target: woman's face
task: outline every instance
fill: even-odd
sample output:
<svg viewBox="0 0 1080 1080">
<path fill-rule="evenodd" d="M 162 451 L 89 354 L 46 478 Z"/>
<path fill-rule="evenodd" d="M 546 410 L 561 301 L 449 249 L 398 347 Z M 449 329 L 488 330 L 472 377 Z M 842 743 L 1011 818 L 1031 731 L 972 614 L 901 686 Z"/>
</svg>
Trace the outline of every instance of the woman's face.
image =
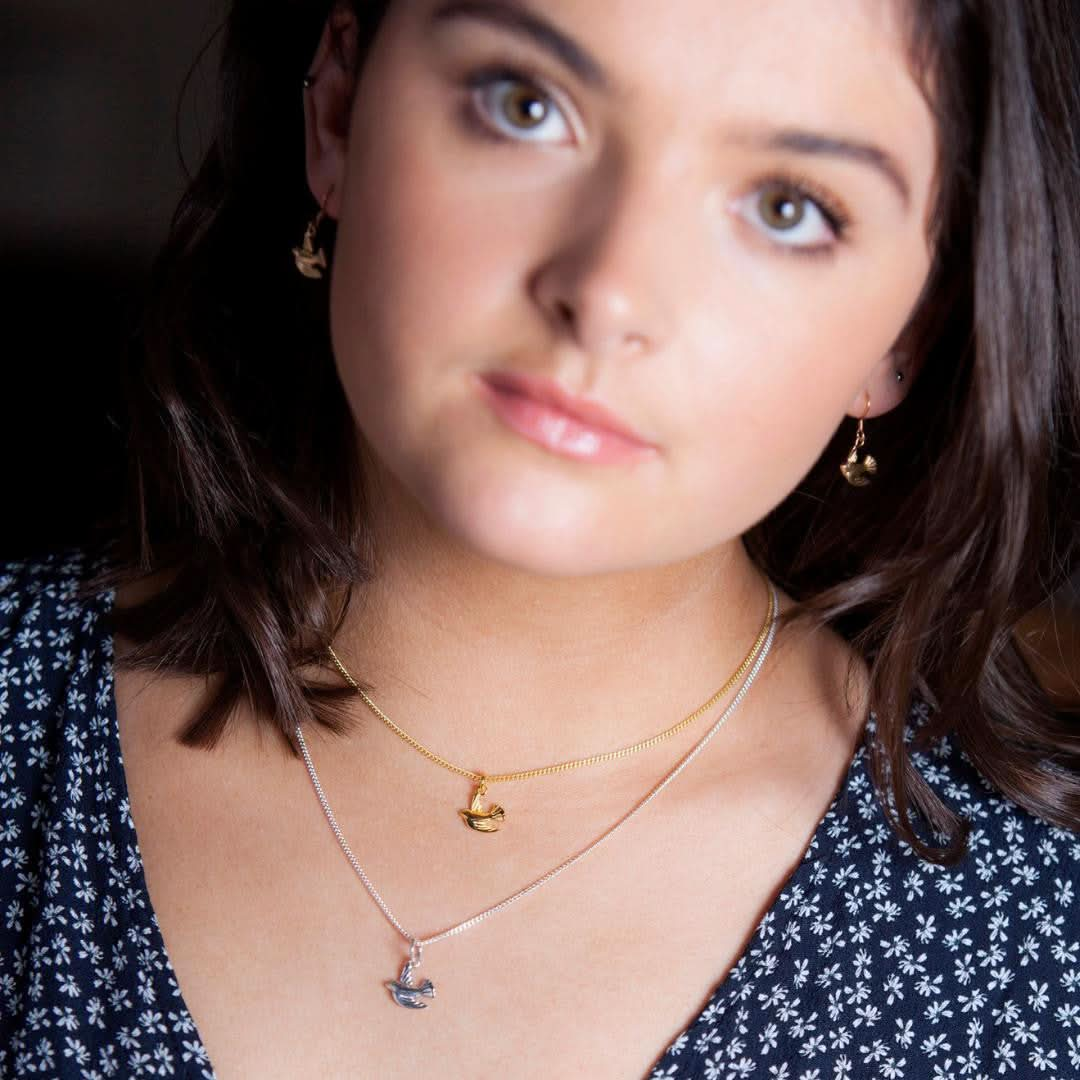
<svg viewBox="0 0 1080 1080">
<path fill-rule="evenodd" d="M 681 0 L 673 5 L 644 0 L 399 0 L 391 5 L 366 61 L 349 115 L 347 74 L 323 40 L 312 66 L 318 81 L 308 94 L 308 172 L 313 192 L 339 221 L 329 298 L 333 349 L 355 421 L 377 461 L 438 525 L 479 553 L 534 572 L 567 575 L 652 567 L 696 557 L 741 535 L 793 491 L 847 415 L 878 415 L 900 400 L 889 350 L 911 312 L 931 265 L 925 226 L 936 158 L 932 115 L 909 71 L 896 7 L 884 0 Z M 649 445 L 634 447 L 493 386 L 524 376 L 558 384 L 565 393 L 601 404 Z"/>
</svg>

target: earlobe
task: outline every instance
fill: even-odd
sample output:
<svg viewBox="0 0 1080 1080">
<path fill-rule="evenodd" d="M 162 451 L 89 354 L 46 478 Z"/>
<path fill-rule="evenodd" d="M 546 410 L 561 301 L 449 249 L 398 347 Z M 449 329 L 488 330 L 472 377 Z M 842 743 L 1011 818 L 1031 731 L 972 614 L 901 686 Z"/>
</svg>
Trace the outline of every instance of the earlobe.
<svg viewBox="0 0 1080 1080">
<path fill-rule="evenodd" d="M 306 174 L 312 194 L 318 204 L 325 202 L 325 214 L 334 220 L 339 216 L 340 198 L 345 170 L 350 114 L 356 73 L 354 64 L 356 33 L 355 17 L 336 8 L 327 21 L 318 47 L 302 83 L 301 91 L 304 96 Z"/>
<path fill-rule="evenodd" d="M 906 395 L 908 383 L 908 373 L 904 354 L 895 350 L 886 354 L 873 371 L 864 387 L 860 388 L 847 411 L 848 415 L 854 418 L 869 418 L 879 416 L 891 410 L 901 403 Z M 871 411 L 867 414 L 865 410 L 867 394 L 872 402 Z"/>
</svg>

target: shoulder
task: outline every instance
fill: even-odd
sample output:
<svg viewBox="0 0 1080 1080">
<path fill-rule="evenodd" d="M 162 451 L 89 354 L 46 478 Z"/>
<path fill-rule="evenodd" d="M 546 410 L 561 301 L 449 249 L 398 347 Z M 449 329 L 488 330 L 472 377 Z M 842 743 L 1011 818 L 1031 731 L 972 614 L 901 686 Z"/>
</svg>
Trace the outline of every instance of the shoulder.
<svg viewBox="0 0 1080 1080">
<path fill-rule="evenodd" d="M 106 626 L 111 593 L 93 593 L 87 586 L 103 563 L 85 549 L 67 548 L 24 559 L 0 561 L 0 827 L 7 842 L 40 827 L 46 807 L 63 799 L 62 787 L 76 794 L 93 750 L 105 737 L 112 697 L 111 639 Z"/>
<path fill-rule="evenodd" d="M 105 592 L 88 596 L 86 585 L 101 565 L 101 560 L 82 548 L 65 548 L 22 559 L 0 561 L 0 688 L 7 691 L 6 710 L 14 709 L 18 703 L 34 712 L 43 709 L 43 693 L 91 660 L 100 636 L 99 620 L 107 609 L 110 595 Z"/>
<path fill-rule="evenodd" d="M 843 807 L 833 807 L 838 828 L 851 832 L 865 848 L 874 852 L 880 866 L 904 867 L 910 875 L 935 883 L 935 891 L 943 898 L 963 891 L 984 910 L 1022 901 L 1023 897 L 1036 894 L 1064 907 L 1071 905 L 1080 877 L 1080 834 L 1043 819 L 1001 792 L 980 772 L 954 732 L 925 742 L 918 735 L 933 713 L 925 702 L 915 701 L 903 732 L 906 753 L 921 781 L 953 812 L 968 823 L 970 829 L 965 852 L 955 864 L 938 864 L 919 858 L 911 847 L 896 836 L 882 810 L 868 763 L 868 745 L 875 737 L 876 725 L 872 714 L 867 725 L 866 741 L 858 750 L 858 767 L 853 767 Z M 928 844 L 941 845 L 948 838 L 917 813 L 913 822 L 918 835 Z"/>
<path fill-rule="evenodd" d="M 956 735 L 951 733 L 922 745 L 918 738 L 919 732 L 932 716 L 931 706 L 916 700 L 903 733 L 911 762 L 932 790 L 954 810 L 970 821 L 972 828 L 970 850 L 977 852 L 994 838 L 1000 838 L 1018 849 L 1024 845 L 1026 836 L 1034 844 L 1043 845 L 1050 840 L 1070 839 L 1075 844 L 1080 844 L 1080 832 L 1064 829 L 1038 816 L 1001 792 L 980 772 Z M 1073 855 L 1074 861 L 1080 859 L 1080 848 Z"/>
<path fill-rule="evenodd" d="M 1004 1068 L 1019 1076 L 1056 1069 L 1059 1076 L 1080 1058 L 1080 1037 L 1073 1033 L 1080 1022 L 1080 937 L 1077 933 L 1080 898 L 1080 834 L 1040 819 L 992 788 L 953 737 L 940 737 L 924 748 L 913 739 L 931 711 L 917 702 L 903 731 L 907 752 L 920 776 L 948 807 L 971 823 L 967 851 L 952 866 L 923 859 L 894 832 L 878 799 L 868 765 L 868 745 L 877 728 L 872 715 L 844 783 L 801 862 L 758 927 L 751 943 L 690 1035 L 687 1046 L 712 1054 L 713 1035 L 735 1023 L 744 1049 L 748 1034 L 770 1040 L 775 1060 L 814 1060 L 823 1075 L 908 1075 L 914 1061 L 928 1059 L 935 1076 L 983 1075 Z M 916 832 L 936 847 L 946 838 L 916 821 Z"/>
<path fill-rule="evenodd" d="M 954 736 L 943 737 L 927 748 L 910 750 L 911 761 L 937 796 L 971 824 L 965 857 L 953 867 L 932 867 L 926 879 L 933 883 L 938 909 L 956 929 L 975 921 L 988 934 L 983 963 L 1006 963 L 1027 988 L 1038 973 L 1049 976 L 1059 992 L 1080 992 L 1080 975 L 1075 965 L 1080 958 L 1080 943 L 1069 936 L 1080 914 L 1080 831 L 1064 828 L 1039 816 L 1000 792 L 978 769 Z M 908 734 L 921 724 L 930 711 L 920 705 Z M 949 942 L 950 951 L 959 950 L 958 937 Z"/>
<path fill-rule="evenodd" d="M 89 592 L 87 585 L 102 563 L 81 547 L 50 551 L 34 557 L 0 562 L 0 821 L 7 839 L 38 816 L 42 800 L 52 797 L 59 765 L 73 753 L 87 752 L 92 732 L 104 725 L 111 693 L 111 640 L 104 625 L 111 594 Z"/>
<path fill-rule="evenodd" d="M 1038 1069 L 1069 1054 L 1059 1023 L 1080 1021 L 1074 997 L 1080 989 L 1080 942 L 1076 933 L 1080 885 L 1080 834 L 1040 818 L 992 787 L 952 733 L 921 746 L 915 736 L 932 714 L 928 705 L 917 701 L 904 732 L 909 758 L 929 788 L 970 826 L 966 851 L 953 865 L 923 860 L 893 832 L 876 802 L 867 769 L 855 770 L 851 783 L 852 801 L 836 818 L 853 843 L 846 857 L 827 860 L 831 878 L 821 875 L 823 889 L 846 918 L 850 960 L 867 994 L 866 1015 L 884 1020 L 902 999 L 913 1023 L 963 1027 L 969 1060 L 1021 1062 Z M 920 819 L 915 830 L 927 841 L 940 845 L 946 838 Z"/>
<path fill-rule="evenodd" d="M 105 618 L 111 599 L 111 593 L 87 594 L 87 583 L 102 563 L 84 548 L 66 548 L 23 559 L 0 562 L 0 759 L 6 759 L 6 769 L 0 769 L 0 784 L 11 778 L 13 753 L 26 763 L 39 759 L 34 752 L 65 717 L 85 714 L 107 693 L 107 677 L 111 672 L 111 639 L 105 630 Z"/>
<path fill-rule="evenodd" d="M 212 1075 L 182 1001 L 146 888 L 118 736 L 110 617 L 116 592 L 93 585 L 105 562 L 86 550 L 67 550 L 0 565 L 0 696 L 0 759 L 0 1046 L 0 1076 L 39 1074 L 58 1078 L 144 1074 L 147 1069 L 179 1077 Z"/>
</svg>

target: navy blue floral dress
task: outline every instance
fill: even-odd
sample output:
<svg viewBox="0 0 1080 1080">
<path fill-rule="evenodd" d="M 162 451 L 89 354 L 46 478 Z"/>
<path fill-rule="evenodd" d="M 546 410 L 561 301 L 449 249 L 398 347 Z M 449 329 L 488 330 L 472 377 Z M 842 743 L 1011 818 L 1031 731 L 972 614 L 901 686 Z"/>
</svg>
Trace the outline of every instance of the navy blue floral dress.
<svg viewBox="0 0 1080 1080">
<path fill-rule="evenodd" d="M 654 1063 L 642 1062 L 642 1077 L 718 1080 L 981 1080 L 1080 1077 L 1080 836 L 1035 818 L 992 791 L 945 738 L 912 758 L 937 793 L 974 822 L 969 855 L 954 869 L 924 863 L 895 838 L 876 802 L 862 745 L 808 847 L 727 978 L 713 988 L 703 1011 Z M 179 989 L 148 894 L 128 802 L 113 693 L 112 642 L 103 620 L 114 598 L 111 591 L 80 601 L 74 591 L 94 562 L 86 552 L 71 550 L 0 566 L 0 1076 L 96 1079 L 111 1077 L 212 1078 L 213 1069 Z M 905 734 L 909 740 L 928 712 L 916 705 Z"/>
</svg>

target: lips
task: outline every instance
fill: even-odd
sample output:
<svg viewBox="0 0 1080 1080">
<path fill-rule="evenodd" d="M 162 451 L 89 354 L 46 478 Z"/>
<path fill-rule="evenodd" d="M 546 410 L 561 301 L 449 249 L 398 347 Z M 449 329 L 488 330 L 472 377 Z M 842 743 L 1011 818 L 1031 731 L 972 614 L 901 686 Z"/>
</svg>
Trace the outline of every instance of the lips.
<svg viewBox="0 0 1080 1080">
<path fill-rule="evenodd" d="M 610 410 L 599 403 L 571 395 L 553 381 L 542 377 L 510 372 L 491 372 L 483 375 L 481 380 L 496 391 L 522 397 L 552 408 L 585 426 L 618 438 L 640 449 L 657 449 L 631 428 Z"/>
<path fill-rule="evenodd" d="M 550 379 L 513 372 L 491 372 L 483 375 L 475 374 L 474 379 L 481 396 L 507 428 L 554 455 L 596 465 L 629 466 L 654 459 L 659 449 L 645 440 L 610 410 L 596 402 L 571 395 Z"/>
</svg>

